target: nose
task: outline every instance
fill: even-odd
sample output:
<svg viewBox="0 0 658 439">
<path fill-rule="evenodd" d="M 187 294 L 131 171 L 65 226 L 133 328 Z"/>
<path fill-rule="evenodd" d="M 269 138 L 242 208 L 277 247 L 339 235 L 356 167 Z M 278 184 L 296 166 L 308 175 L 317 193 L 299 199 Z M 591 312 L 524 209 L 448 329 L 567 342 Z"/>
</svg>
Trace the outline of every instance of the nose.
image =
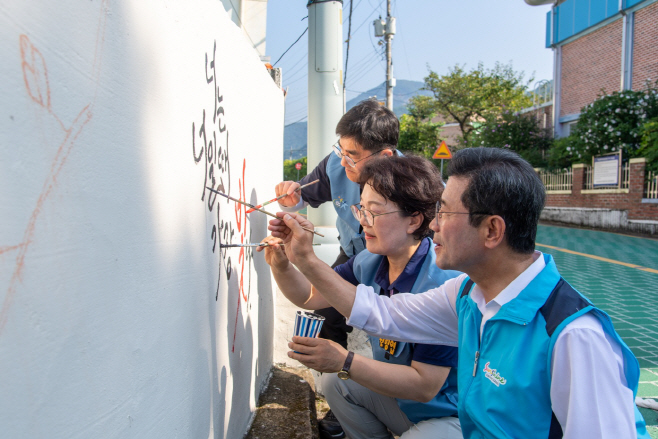
<svg viewBox="0 0 658 439">
<path fill-rule="evenodd" d="M 430 229 L 436 233 L 437 233 L 440 231 L 439 220 L 438 216 L 436 216 L 430 223 Z"/>
<path fill-rule="evenodd" d="M 361 214 L 360 214 L 359 218 L 359 222 L 362 226 L 366 226 L 368 227 L 370 226 L 367 221 L 365 215 Z"/>
<path fill-rule="evenodd" d="M 349 169 L 351 168 L 349 164 L 346 159 L 346 156 L 342 154 L 340 164 L 345 168 Z"/>
</svg>

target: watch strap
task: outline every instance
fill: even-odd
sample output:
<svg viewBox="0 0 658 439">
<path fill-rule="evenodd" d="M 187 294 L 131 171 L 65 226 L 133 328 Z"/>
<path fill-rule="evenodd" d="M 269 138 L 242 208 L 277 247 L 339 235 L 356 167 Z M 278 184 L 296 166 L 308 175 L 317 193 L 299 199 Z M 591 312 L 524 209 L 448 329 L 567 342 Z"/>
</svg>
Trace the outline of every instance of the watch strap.
<svg viewBox="0 0 658 439">
<path fill-rule="evenodd" d="M 343 366 L 341 370 L 348 373 L 352 363 L 354 355 L 354 353 L 353 351 L 349 351 L 347 357 Z"/>
</svg>

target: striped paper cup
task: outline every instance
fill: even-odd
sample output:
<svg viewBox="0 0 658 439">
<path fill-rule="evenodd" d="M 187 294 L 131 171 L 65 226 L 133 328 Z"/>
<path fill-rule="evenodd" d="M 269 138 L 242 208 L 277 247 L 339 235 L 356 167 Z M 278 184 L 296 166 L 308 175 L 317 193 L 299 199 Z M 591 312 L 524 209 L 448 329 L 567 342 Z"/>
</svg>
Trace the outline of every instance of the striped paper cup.
<svg viewBox="0 0 658 439">
<path fill-rule="evenodd" d="M 314 338 L 317 337 L 325 319 L 323 316 L 313 313 L 305 311 L 297 311 L 295 319 L 294 332 L 294 336 L 310 337 Z"/>
</svg>

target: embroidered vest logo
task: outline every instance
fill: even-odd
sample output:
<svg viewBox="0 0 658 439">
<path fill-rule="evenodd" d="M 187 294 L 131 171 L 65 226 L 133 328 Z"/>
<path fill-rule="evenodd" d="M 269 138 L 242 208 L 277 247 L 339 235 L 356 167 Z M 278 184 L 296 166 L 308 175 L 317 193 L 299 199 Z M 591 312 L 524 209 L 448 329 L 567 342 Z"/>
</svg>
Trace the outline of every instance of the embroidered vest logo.
<svg viewBox="0 0 658 439">
<path fill-rule="evenodd" d="M 345 200 L 340 196 L 337 198 L 332 200 L 334 204 L 337 208 L 347 208 L 347 204 L 343 201 Z"/>
<path fill-rule="evenodd" d="M 485 377 L 489 379 L 492 383 L 498 387 L 506 384 L 506 379 L 499 374 L 496 369 L 491 369 L 489 366 L 491 362 L 487 362 L 484 367 L 483 371 L 485 372 Z"/>
</svg>

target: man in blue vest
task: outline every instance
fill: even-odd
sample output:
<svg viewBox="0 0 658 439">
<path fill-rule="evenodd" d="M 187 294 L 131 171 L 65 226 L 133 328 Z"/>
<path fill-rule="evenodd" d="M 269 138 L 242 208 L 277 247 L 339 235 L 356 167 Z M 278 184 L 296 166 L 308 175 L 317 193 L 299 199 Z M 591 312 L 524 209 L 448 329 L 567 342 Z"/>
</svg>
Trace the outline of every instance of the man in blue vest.
<svg viewBox="0 0 658 439">
<path fill-rule="evenodd" d="M 402 341 L 459 345 L 459 416 L 464 438 L 649 438 L 644 421 L 634 404 L 639 378 L 639 363 L 613 328 L 610 318 L 562 279 L 551 256 L 534 250 L 537 225 L 546 198 L 543 184 L 529 164 L 512 151 L 496 148 L 467 148 L 456 153 L 449 166 L 450 178 L 437 206 L 437 220 L 433 222 L 436 262 L 442 269 L 454 269 L 466 273 L 435 288 L 418 295 L 399 294 L 389 298 L 376 295 L 366 286 L 353 287 L 313 256 L 310 234 L 299 227 L 311 225 L 305 218 L 295 215 L 279 213 L 288 228 L 286 255 L 337 310 L 349 317 L 349 323 L 372 334 L 383 334 Z M 288 353 L 294 359 L 301 354 Z"/>
</svg>

